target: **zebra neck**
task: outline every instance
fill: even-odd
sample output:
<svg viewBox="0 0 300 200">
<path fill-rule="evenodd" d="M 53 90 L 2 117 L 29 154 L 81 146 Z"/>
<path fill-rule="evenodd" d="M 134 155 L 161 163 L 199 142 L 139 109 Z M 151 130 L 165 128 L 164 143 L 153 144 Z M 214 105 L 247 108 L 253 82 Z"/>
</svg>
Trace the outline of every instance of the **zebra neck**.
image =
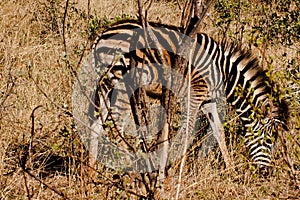
<svg viewBox="0 0 300 200">
<path fill-rule="evenodd" d="M 226 97 L 227 101 L 237 108 L 237 112 L 241 114 L 245 113 L 252 113 L 258 107 L 260 107 L 268 101 L 268 98 L 271 92 L 271 86 L 265 83 L 269 81 L 265 71 L 261 66 L 260 68 L 257 58 L 250 53 L 242 50 L 236 49 L 232 49 L 226 50 L 226 48 L 221 60 L 225 63 L 221 66 L 222 77 L 224 81 Z"/>
</svg>

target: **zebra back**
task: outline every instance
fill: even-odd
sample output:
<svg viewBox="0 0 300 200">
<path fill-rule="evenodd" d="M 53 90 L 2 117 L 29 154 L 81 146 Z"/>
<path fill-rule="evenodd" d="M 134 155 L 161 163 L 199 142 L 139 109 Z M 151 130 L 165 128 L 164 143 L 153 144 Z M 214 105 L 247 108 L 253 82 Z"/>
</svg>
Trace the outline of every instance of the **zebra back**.
<svg viewBox="0 0 300 200">
<path fill-rule="evenodd" d="M 219 141 L 222 130 L 222 118 L 215 108 L 216 99 L 224 96 L 228 103 L 232 104 L 243 123 L 245 127 L 246 144 L 249 148 L 252 160 L 260 165 L 271 165 L 271 153 L 279 126 L 285 126 L 287 121 L 286 115 L 286 103 L 281 99 L 275 101 L 272 97 L 274 85 L 269 78 L 266 71 L 260 66 L 256 57 L 250 52 L 226 43 L 221 45 L 204 33 L 198 33 L 195 46 L 189 48 L 192 55 L 190 61 L 192 68 L 192 74 L 191 87 L 193 91 L 191 121 L 187 125 L 194 126 L 199 107 L 204 111 L 213 126 L 214 135 Z M 95 61 L 95 67 L 100 73 L 100 80 L 104 79 L 99 86 L 104 89 L 99 93 L 98 105 L 102 118 L 107 118 L 111 106 L 118 108 L 111 114 L 111 118 L 117 122 L 116 127 L 122 137 L 124 133 L 121 116 L 132 116 L 132 106 L 128 92 L 128 86 L 131 82 L 123 77 L 132 72 L 142 82 L 137 85 L 130 85 L 131 89 L 144 85 L 148 95 L 154 97 L 161 97 L 162 75 L 165 69 L 161 67 L 162 61 L 159 57 L 157 49 L 148 42 L 141 24 L 131 20 L 115 24 L 103 32 L 95 42 L 92 50 Z M 174 58 L 179 51 L 179 47 L 183 37 L 179 28 L 160 24 L 150 23 L 151 29 L 155 35 L 168 65 L 166 68 L 172 69 L 175 63 Z M 184 91 L 187 86 L 183 80 L 180 90 Z M 187 78 L 187 70 L 184 70 L 183 77 Z M 112 106 L 107 103 L 113 99 L 114 105 Z M 186 94 L 177 91 L 181 97 Z M 131 123 L 135 124 L 131 117 Z M 131 66 L 135 68 L 133 72 Z"/>
</svg>

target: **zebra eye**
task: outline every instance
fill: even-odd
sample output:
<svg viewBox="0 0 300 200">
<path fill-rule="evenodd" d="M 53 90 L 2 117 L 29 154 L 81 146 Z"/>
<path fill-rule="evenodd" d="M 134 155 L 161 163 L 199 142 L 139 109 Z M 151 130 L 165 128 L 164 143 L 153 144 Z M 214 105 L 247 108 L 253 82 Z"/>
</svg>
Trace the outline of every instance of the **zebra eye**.
<svg viewBox="0 0 300 200">
<path fill-rule="evenodd" d="M 270 139 L 268 139 L 267 138 L 266 143 L 271 145 L 272 144 L 272 140 Z"/>
</svg>

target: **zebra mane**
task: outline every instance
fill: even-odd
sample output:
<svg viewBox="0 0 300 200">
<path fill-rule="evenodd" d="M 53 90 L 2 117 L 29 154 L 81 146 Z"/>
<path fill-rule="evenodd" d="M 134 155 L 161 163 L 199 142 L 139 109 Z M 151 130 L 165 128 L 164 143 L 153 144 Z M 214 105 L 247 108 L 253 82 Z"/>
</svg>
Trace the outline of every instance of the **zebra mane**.
<svg viewBox="0 0 300 200">
<path fill-rule="evenodd" d="M 244 45 L 240 44 L 237 44 L 233 42 L 228 39 L 224 39 L 220 42 L 217 42 L 221 47 L 225 53 L 226 54 L 231 57 L 241 57 L 246 65 L 251 63 L 249 70 L 250 69 L 255 69 L 257 72 L 258 73 L 263 76 L 266 76 L 266 72 L 269 70 L 264 69 L 260 64 L 260 62 L 257 56 L 248 48 Z"/>
<path fill-rule="evenodd" d="M 149 25 L 153 27 L 167 28 L 168 29 L 175 30 L 179 32 L 183 32 L 183 28 L 181 27 L 176 26 L 172 25 L 165 24 L 149 21 L 148 20 Z M 124 19 L 117 21 L 109 25 L 105 30 L 107 30 L 111 27 L 117 26 L 125 23 L 129 23 L 139 25 L 142 27 L 142 24 L 139 20 L 135 19 Z"/>
<path fill-rule="evenodd" d="M 273 117 L 275 121 L 280 123 L 281 126 L 286 130 L 288 130 L 289 110 L 288 105 L 285 99 L 280 97 L 280 93 L 279 85 L 271 77 L 267 75 L 268 69 L 264 69 L 261 64 L 257 56 L 248 48 L 244 45 L 238 45 L 234 43 L 227 39 L 225 39 L 218 43 L 226 54 L 230 57 L 238 57 L 242 59 L 243 64 L 249 66 L 248 70 L 254 70 L 258 79 L 259 76 L 259 80 L 264 82 L 266 84 L 266 88 L 271 96 L 276 97 L 273 99 L 269 98 L 267 106 L 269 106 L 271 110 L 272 114 L 269 114 L 272 119 Z M 261 108 L 264 109 L 266 108 Z"/>
</svg>

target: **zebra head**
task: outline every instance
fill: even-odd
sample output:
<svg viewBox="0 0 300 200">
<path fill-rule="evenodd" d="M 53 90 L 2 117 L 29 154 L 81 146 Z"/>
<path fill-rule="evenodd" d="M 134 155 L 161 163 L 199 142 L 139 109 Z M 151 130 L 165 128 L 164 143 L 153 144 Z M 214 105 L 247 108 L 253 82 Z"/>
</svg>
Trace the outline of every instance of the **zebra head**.
<svg viewBox="0 0 300 200">
<path fill-rule="evenodd" d="M 246 145 L 249 149 L 250 157 L 254 164 L 258 166 L 261 169 L 271 165 L 272 155 L 274 152 L 276 145 L 276 141 L 278 137 L 278 133 L 282 128 L 287 130 L 288 112 L 288 107 L 285 101 L 281 100 L 281 101 L 275 103 L 269 99 L 265 99 L 264 103 L 262 105 L 260 114 L 253 112 L 251 116 L 254 119 L 251 124 L 248 125 L 246 135 Z"/>
</svg>

